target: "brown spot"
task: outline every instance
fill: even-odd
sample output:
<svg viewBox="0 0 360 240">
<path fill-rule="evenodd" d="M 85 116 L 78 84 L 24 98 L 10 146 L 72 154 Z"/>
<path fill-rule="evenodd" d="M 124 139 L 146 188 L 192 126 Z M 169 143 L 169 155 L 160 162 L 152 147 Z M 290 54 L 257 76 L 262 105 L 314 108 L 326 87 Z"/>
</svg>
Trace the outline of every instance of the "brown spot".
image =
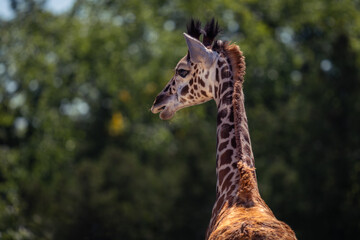
<svg viewBox="0 0 360 240">
<path fill-rule="evenodd" d="M 245 131 L 244 130 L 243 134 L 245 141 L 250 144 L 250 141 L 248 133 Z"/>
<path fill-rule="evenodd" d="M 238 157 L 242 158 L 243 153 L 242 152 L 242 145 L 240 140 L 239 142 L 239 146 L 237 146 L 237 153 L 239 156 Z"/>
<path fill-rule="evenodd" d="M 221 134 L 220 134 L 222 138 L 228 138 L 231 130 L 232 130 L 233 126 L 234 125 L 227 124 L 223 124 L 221 127 Z"/>
<path fill-rule="evenodd" d="M 221 155 L 220 157 L 221 165 L 228 164 L 230 164 L 232 160 L 233 150 L 229 149 L 227 150 L 222 154 Z"/>
<path fill-rule="evenodd" d="M 175 81 L 174 82 L 173 80 L 172 85 L 175 85 Z"/>
<path fill-rule="evenodd" d="M 225 118 L 227 114 L 227 109 L 226 108 L 222 110 L 218 113 L 217 118 L 217 123 L 220 124 L 222 118 Z"/>
<path fill-rule="evenodd" d="M 220 210 L 224 202 L 224 199 L 225 195 L 222 195 L 216 202 L 216 207 L 214 209 L 214 213 L 218 213 Z"/>
<path fill-rule="evenodd" d="M 228 105 L 232 104 L 232 92 L 230 91 L 223 96 L 221 102 L 222 100 L 222 104 Z"/>
<path fill-rule="evenodd" d="M 231 207 L 235 204 L 235 201 L 236 203 L 234 196 L 229 196 L 228 200 L 227 200 L 230 208 Z"/>
<path fill-rule="evenodd" d="M 205 82 L 200 78 L 198 80 L 200 85 L 201 84 L 204 88 L 205 86 Z"/>
<path fill-rule="evenodd" d="M 223 83 L 221 87 L 221 93 L 223 93 L 229 88 L 233 88 L 233 82 L 229 81 L 224 83 Z"/>
<path fill-rule="evenodd" d="M 221 185 L 223 181 L 225 176 L 230 172 L 230 168 L 228 167 L 227 167 L 224 169 L 219 171 L 219 177 L 218 175 L 219 183 Z"/>
<path fill-rule="evenodd" d="M 229 115 L 229 120 L 230 122 L 234 122 L 234 113 L 233 109 L 231 109 L 230 116 Z"/>
<path fill-rule="evenodd" d="M 188 85 L 186 85 L 186 87 L 185 85 L 181 91 L 181 95 L 186 95 L 188 93 L 189 89 Z"/>
<path fill-rule="evenodd" d="M 225 61 L 221 61 L 219 58 L 218 63 L 218 65 L 221 69 L 222 65 L 226 62 Z"/>
<path fill-rule="evenodd" d="M 192 89 L 190 89 L 190 93 L 193 94 L 194 92 L 194 90 Z"/>
<path fill-rule="evenodd" d="M 217 67 L 216 70 L 216 81 L 219 82 L 219 72 Z"/>
<path fill-rule="evenodd" d="M 193 78 L 189 81 L 189 84 L 191 87 L 194 81 L 193 80 Z"/>
<path fill-rule="evenodd" d="M 244 128 L 248 129 L 248 125 L 246 117 L 241 118 L 244 120 L 243 123 Z"/>
<path fill-rule="evenodd" d="M 205 91 L 201 90 L 201 94 L 206 97 L 208 97 L 207 93 Z"/>
<path fill-rule="evenodd" d="M 231 140 L 231 144 L 233 148 L 236 148 L 236 140 L 234 136 Z"/>
<path fill-rule="evenodd" d="M 215 96 L 216 99 L 218 96 L 218 87 L 216 85 L 214 90 Z"/>
<path fill-rule="evenodd" d="M 253 166 L 251 158 L 249 156 L 245 156 L 245 159 L 244 160 L 248 166 L 253 167 L 252 164 Z"/>
<path fill-rule="evenodd" d="M 205 73 L 205 78 L 208 79 L 209 73 L 209 71 L 207 71 L 206 75 Z"/>
<path fill-rule="evenodd" d="M 244 148 L 245 151 L 248 156 L 251 156 L 251 150 L 249 146 L 247 145 L 245 145 Z"/>
<path fill-rule="evenodd" d="M 250 143 L 249 134 L 248 133 L 248 129 L 247 129 L 242 126 L 240 126 L 240 133 L 241 131 L 243 135 L 246 142 Z"/>
<path fill-rule="evenodd" d="M 224 149 L 225 149 L 229 142 L 230 141 L 226 141 L 222 143 L 219 145 L 218 151 L 220 152 Z"/>
<path fill-rule="evenodd" d="M 221 69 L 221 78 L 223 79 L 227 78 L 231 76 L 229 69 L 226 65 L 225 67 Z"/>
<path fill-rule="evenodd" d="M 197 90 L 198 88 L 198 86 L 196 85 L 194 85 L 194 89 Z"/>
<path fill-rule="evenodd" d="M 195 64 L 194 67 L 195 71 L 197 68 L 197 64 Z"/>
<path fill-rule="evenodd" d="M 235 161 L 232 165 L 232 166 L 234 169 L 238 169 L 238 166 L 236 162 Z"/>
<path fill-rule="evenodd" d="M 234 175 L 233 171 L 232 173 L 229 174 L 224 181 L 222 185 L 221 189 L 224 191 L 231 186 L 232 183 L 231 180 Z"/>
<path fill-rule="evenodd" d="M 232 191 L 234 191 L 236 186 L 235 185 L 231 185 L 231 186 L 227 192 L 226 195 L 228 196 L 232 195 L 230 194 L 234 192 Z"/>
</svg>

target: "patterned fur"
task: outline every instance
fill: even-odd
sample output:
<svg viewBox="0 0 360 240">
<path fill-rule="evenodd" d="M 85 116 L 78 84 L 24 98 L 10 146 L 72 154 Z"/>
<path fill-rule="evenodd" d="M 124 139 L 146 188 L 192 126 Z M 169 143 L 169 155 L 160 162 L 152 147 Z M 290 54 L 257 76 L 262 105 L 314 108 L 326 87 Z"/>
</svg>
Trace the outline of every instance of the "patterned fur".
<svg viewBox="0 0 360 240">
<path fill-rule="evenodd" d="M 219 31 L 218 23 L 213 20 L 207 23 L 204 30 L 201 29 L 201 22 L 192 20 L 188 27 L 188 32 L 185 36 L 189 49 L 188 54 L 180 60 L 176 67 L 176 72 L 174 76 L 156 98 L 151 109 L 153 113 L 160 113 L 161 119 L 170 119 L 181 108 L 192 106 L 214 99 L 218 108 L 217 125 L 217 140 L 216 171 L 217 176 L 216 193 L 216 201 L 213 208 L 212 215 L 206 236 L 207 240 L 264 239 L 287 239 L 291 240 L 296 239 L 295 234 L 287 224 L 276 219 L 273 213 L 260 196 L 256 179 L 255 166 L 244 103 L 243 85 L 245 72 L 245 58 L 237 45 L 214 40 Z M 199 40 L 202 33 L 204 35 L 202 44 Z"/>
</svg>

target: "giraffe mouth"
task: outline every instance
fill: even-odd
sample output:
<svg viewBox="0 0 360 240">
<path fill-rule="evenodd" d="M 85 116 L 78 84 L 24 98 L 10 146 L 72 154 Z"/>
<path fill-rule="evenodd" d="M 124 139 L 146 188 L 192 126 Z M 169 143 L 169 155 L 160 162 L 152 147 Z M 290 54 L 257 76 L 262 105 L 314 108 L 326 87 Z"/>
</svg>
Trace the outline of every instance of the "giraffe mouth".
<svg viewBox="0 0 360 240">
<path fill-rule="evenodd" d="M 174 115 L 174 111 L 171 110 L 171 108 L 164 105 L 159 107 L 154 107 L 154 105 L 151 109 L 152 113 L 156 114 L 159 113 L 160 113 L 159 117 L 163 120 L 167 120 L 171 119 Z"/>
<path fill-rule="evenodd" d="M 151 112 L 155 114 L 160 113 L 159 117 L 163 120 L 167 120 L 172 118 L 174 115 L 176 111 L 176 110 L 175 106 L 173 106 L 175 99 L 173 99 L 177 97 L 177 94 L 175 95 L 159 94 L 156 98 L 151 109 Z"/>
<path fill-rule="evenodd" d="M 159 108 L 158 107 L 158 111 L 160 111 L 160 112 L 164 110 L 164 109 L 167 107 L 163 106 Z"/>
<path fill-rule="evenodd" d="M 151 112 L 155 114 L 156 114 L 163 111 L 164 109 L 165 111 L 166 106 L 165 105 L 158 107 L 154 106 L 151 108 Z"/>
<path fill-rule="evenodd" d="M 170 108 L 164 107 L 164 108 L 160 113 L 159 117 L 163 120 L 168 120 L 172 118 L 174 116 L 175 112 L 170 110 Z"/>
</svg>

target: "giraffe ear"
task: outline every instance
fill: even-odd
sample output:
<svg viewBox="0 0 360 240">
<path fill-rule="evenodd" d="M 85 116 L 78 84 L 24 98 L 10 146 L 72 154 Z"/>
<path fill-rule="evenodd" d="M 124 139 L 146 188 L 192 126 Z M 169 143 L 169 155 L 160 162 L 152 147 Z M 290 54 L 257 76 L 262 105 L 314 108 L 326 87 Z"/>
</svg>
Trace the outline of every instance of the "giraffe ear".
<svg viewBox="0 0 360 240">
<path fill-rule="evenodd" d="M 185 33 L 184 34 L 189 51 L 191 61 L 195 63 L 202 63 L 209 67 L 213 64 L 216 58 L 216 54 L 212 51 L 206 48 L 203 43 L 202 43 L 198 40 L 192 37 Z"/>
</svg>

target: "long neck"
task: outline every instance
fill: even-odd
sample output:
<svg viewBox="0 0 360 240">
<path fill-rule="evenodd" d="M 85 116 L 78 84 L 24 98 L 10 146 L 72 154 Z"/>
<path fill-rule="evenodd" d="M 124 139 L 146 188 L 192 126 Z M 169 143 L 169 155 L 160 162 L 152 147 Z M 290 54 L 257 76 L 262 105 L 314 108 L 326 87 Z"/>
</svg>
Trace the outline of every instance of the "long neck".
<svg viewBox="0 0 360 240">
<path fill-rule="evenodd" d="M 236 197 L 239 192 L 240 182 L 241 177 L 238 167 L 239 161 L 250 168 L 254 168 L 254 161 L 244 104 L 244 97 L 242 89 L 242 84 L 235 84 L 236 91 L 234 95 L 234 81 L 231 64 L 227 57 L 223 57 L 218 60 L 216 73 L 215 94 L 215 100 L 218 108 L 217 123 L 217 145 L 216 164 L 217 182 L 216 189 L 217 191 L 216 202 L 213 209 L 213 217 L 217 214 L 226 201 L 230 206 L 236 201 Z M 253 175 L 256 183 L 255 170 Z M 236 99 L 232 100 L 235 95 Z"/>
</svg>

